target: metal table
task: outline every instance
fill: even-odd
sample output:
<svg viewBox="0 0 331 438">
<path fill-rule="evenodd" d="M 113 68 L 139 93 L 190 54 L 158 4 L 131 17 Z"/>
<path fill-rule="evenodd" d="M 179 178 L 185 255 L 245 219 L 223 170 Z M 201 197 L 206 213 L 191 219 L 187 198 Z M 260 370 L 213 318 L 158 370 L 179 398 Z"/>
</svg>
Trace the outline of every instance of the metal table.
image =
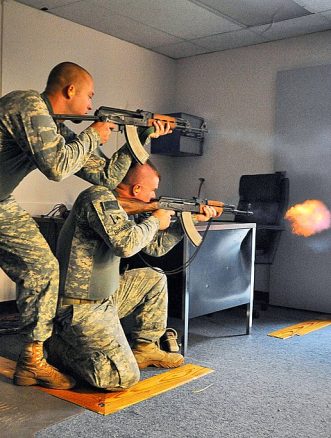
<svg viewBox="0 0 331 438">
<path fill-rule="evenodd" d="M 202 243 L 198 248 L 197 254 L 185 269 L 180 271 L 180 266 L 185 266 L 197 249 L 190 242 L 186 237 L 164 256 L 158 257 L 150 257 L 143 253 L 143 257 L 150 265 L 159 267 L 167 273 L 168 283 L 168 315 L 182 321 L 182 353 L 186 354 L 188 346 L 189 328 L 189 319 L 242 305 L 247 305 L 246 316 L 246 334 L 250 334 L 252 322 L 254 281 L 255 237 L 256 227 L 254 223 L 215 222 L 211 224 Z M 128 264 L 131 269 L 145 266 L 144 262 L 137 255 L 122 261 L 124 266 Z M 204 224 L 197 227 L 198 231 L 204 234 L 208 225 Z M 170 274 L 173 270 L 176 274 Z"/>
<path fill-rule="evenodd" d="M 254 281 L 255 237 L 256 227 L 255 223 L 227 223 L 212 223 L 196 256 L 183 274 L 183 287 L 184 293 L 181 316 L 184 324 L 182 350 L 185 355 L 188 347 L 189 325 L 189 319 L 222 310 L 246 304 L 247 308 L 246 315 L 246 334 L 250 334 L 252 325 Z M 183 263 L 187 262 L 197 249 L 184 237 Z M 198 230 L 204 233 L 207 225 L 198 225 Z"/>
</svg>

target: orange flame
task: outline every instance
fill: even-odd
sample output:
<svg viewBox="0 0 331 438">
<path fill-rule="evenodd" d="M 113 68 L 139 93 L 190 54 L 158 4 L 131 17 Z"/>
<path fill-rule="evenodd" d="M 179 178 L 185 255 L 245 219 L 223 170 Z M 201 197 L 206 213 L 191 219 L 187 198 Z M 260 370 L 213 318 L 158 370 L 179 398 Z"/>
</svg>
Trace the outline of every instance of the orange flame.
<svg viewBox="0 0 331 438">
<path fill-rule="evenodd" d="M 307 200 L 300 204 L 297 204 L 288 209 L 285 215 L 285 219 L 289 221 L 291 225 L 291 231 L 295 234 L 301 236 L 308 237 L 327 229 L 331 227 L 331 214 L 330 212 L 324 203 L 318 200 Z"/>
</svg>

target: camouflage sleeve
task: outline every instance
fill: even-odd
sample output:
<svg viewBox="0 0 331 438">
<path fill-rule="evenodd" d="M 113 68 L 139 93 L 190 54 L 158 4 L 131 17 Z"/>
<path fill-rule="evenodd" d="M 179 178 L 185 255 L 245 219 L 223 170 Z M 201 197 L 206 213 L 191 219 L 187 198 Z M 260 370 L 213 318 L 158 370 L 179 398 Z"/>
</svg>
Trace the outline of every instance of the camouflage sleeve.
<svg viewBox="0 0 331 438">
<path fill-rule="evenodd" d="M 147 254 L 156 257 L 162 256 L 171 250 L 183 237 L 183 231 L 179 221 L 175 221 L 177 222 L 171 224 L 169 228 L 163 231 L 159 231 L 154 238 L 143 250 Z"/>
<path fill-rule="evenodd" d="M 95 185 L 101 185 L 110 189 L 113 190 L 123 179 L 131 165 L 132 161 L 132 157 L 125 143 L 125 145 L 116 152 L 109 158 L 102 153 L 101 148 L 97 149 L 98 154 L 92 153 L 82 169 L 75 175 Z"/>
<path fill-rule="evenodd" d="M 77 176 L 95 185 L 101 185 L 110 189 L 111 190 L 115 189 L 117 186 L 123 179 L 130 167 L 133 161 L 133 157 L 130 151 L 128 144 L 126 143 L 116 152 L 109 159 L 100 149 L 97 149 L 98 155 L 92 154 L 81 170 L 76 173 Z M 149 134 L 153 132 L 153 128 L 138 128 L 138 133 L 140 140 L 145 148 L 150 142 Z"/>
<path fill-rule="evenodd" d="M 56 124 L 52 118 L 44 101 L 37 92 L 30 92 L 25 98 L 18 111 L 14 109 L 8 113 L 12 130 L 12 135 L 31 158 L 39 170 L 48 178 L 52 180 L 58 181 L 77 172 L 84 164 L 91 153 L 100 144 L 100 138 L 98 133 L 92 128 L 88 128 L 78 135 L 71 138 L 70 142 L 66 142 L 65 137 L 59 132 Z"/>
<path fill-rule="evenodd" d="M 115 255 L 119 257 L 130 257 L 138 252 L 152 241 L 159 228 L 159 220 L 151 216 L 139 224 L 129 219 L 126 213 L 118 203 L 114 195 L 108 190 L 100 186 L 94 186 L 90 192 L 94 195 L 88 203 L 88 219 L 89 227 L 100 236 L 107 245 L 113 249 Z"/>
<path fill-rule="evenodd" d="M 76 138 L 77 134 L 73 131 L 67 126 L 63 123 L 61 122 L 57 124 L 60 134 L 64 137 L 66 143 L 70 143 L 71 142 Z"/>
</svg>

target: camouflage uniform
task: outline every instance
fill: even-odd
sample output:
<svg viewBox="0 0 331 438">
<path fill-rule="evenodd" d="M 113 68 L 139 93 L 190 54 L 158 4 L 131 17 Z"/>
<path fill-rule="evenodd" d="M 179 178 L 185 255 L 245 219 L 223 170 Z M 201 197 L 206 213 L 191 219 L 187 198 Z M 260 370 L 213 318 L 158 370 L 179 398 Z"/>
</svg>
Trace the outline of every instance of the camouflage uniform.
<svg viewBox="0 0 331 438">
<path fill-rule="evenodd" d="M 111 191 L 101 186 L 93 186 L 81 193 L 61 231 L 58 242 L 58 254 L 61 275 L 60 292 L 64 299 L 60 298 L 60 306 L 58 312 L 58 335 L 53 337 L 50 346 L 50 353 L 58 356 L 66 369 L 94 386 L 113 390 L 127 388 L 137 382 L 140 376 L 137 364 L 119 320 L 133 313 L 133 327 L 131 334 L 133 341 L 155 342 L 162 336 L 166 328 L 167 314 L 167 282 L 165 274 L 149 268 L 130 270 L 119 276 L 120 257 L 130 257 L 142 249 L 148 254 L 158 256 L 165 254 L 183 237 L 180 225 L 176 223 L 164 231 L 159 231 L 159 221 L 154 215 L 144 219 L 139 223 L 131 220 L 119 205 Z M 81 302 L 66 305 L 69 299 Z"/>
<path fill-rule="evenodd" d="M 58 284 L 59 280 L 58 263 L 40 232 L 34 221 L 16 202 L 12 195 L 13 191 L 26 175 L 37 168 L 49 179 L 58 181 L 75 173 L 93 184 L 103 184 L 113 189 L 126 173 L 131 163 L 130 152 L 124 147 L 109 161 L 104 155 L 96 156 L 91 152 L 99 146 L 100 138 L 98 133 L 90 126 L 77 136 L 62 123 L 56 124 L 51 117 L 52 109 L 46 95 L 31 91 L 13 91 L 0 99 L 0 265 L 11 279 L 18 284 L 17 304 L 21 314 L 22 328 L 27 334 L 28 341 L 45 341 L 52 333 L 52 320 L 55 314 L 58 295 Z"/>
</svg>

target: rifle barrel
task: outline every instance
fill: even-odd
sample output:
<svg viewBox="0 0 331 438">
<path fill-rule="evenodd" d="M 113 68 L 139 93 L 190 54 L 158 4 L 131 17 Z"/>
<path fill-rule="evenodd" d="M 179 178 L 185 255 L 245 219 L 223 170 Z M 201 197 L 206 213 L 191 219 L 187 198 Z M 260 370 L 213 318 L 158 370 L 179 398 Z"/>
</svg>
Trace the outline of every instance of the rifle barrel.
<svg viewBox="0 0 331 438">
<path fill-rule="evenodd" d="M 88 115 L 80 116 L 82 115 L 62 114 L 52 114 L 52 118 L 56 120 L 69 120 L 74 122 L 91 121 L 100 121 L 100 117 L 93 115 Z"/>
</svg>

